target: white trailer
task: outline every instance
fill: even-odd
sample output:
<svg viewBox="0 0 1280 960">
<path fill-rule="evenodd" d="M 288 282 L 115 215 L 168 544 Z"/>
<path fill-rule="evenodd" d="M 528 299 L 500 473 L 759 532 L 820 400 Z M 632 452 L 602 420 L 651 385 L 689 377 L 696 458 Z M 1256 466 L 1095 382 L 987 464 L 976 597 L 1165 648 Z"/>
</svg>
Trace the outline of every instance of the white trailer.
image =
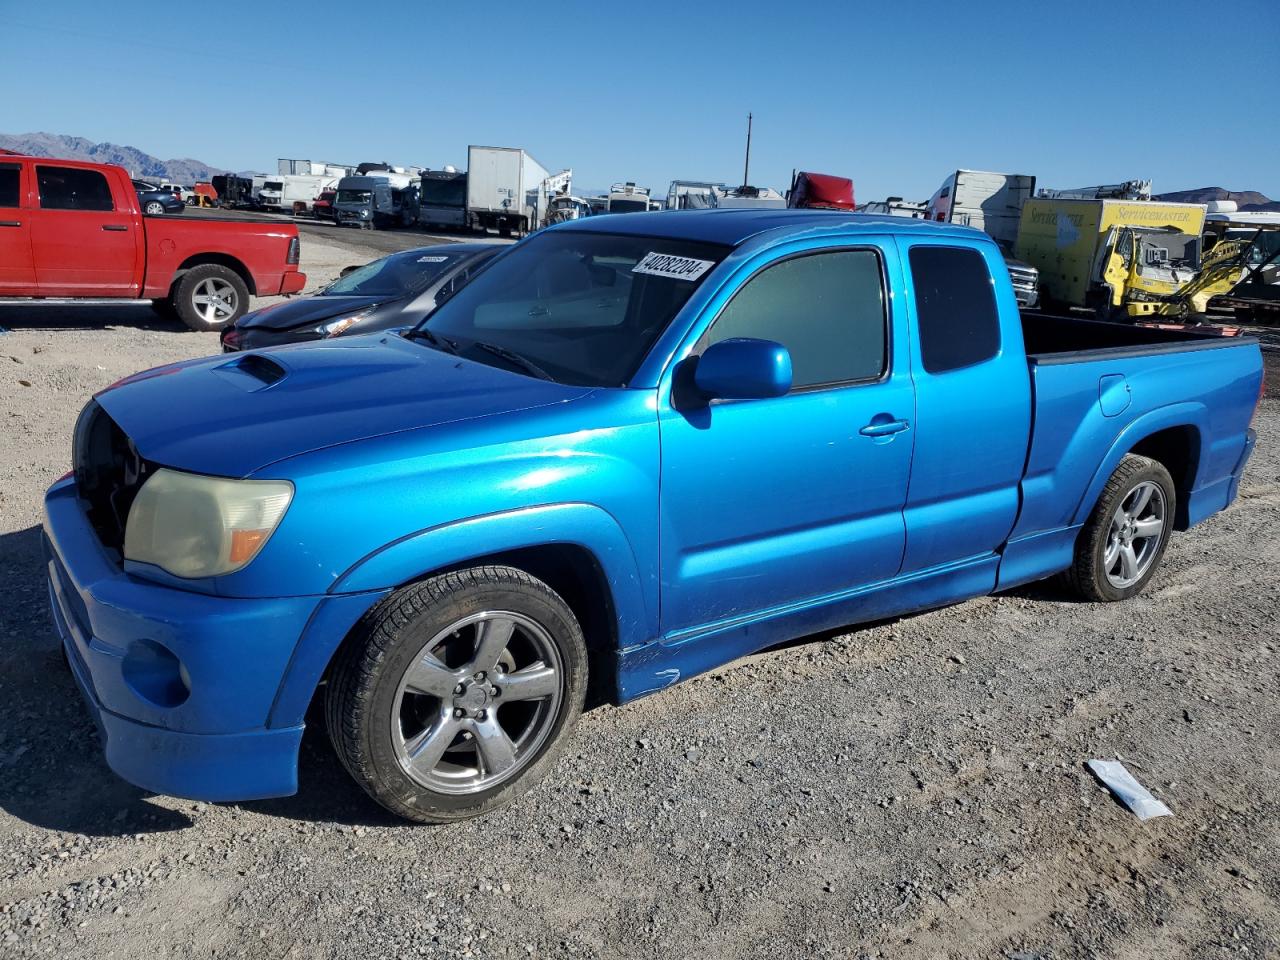
<svg viewBox="0 0 1280 960">
<path fill-rule="evenodd" d="M 1035 196 L 1035 176 L 958 169 L 946 179 L 928 203 L 927 219 L 971 226 L 988 233 L 1006 251 L 1011 250 L 1017 238 L 1022 207 L 1025 201 Z"/>
<path fill-rule="evenodd" d="M 485 230 L 495 230 L 505 236 L 515 233 L 523 234 L 537 228 L 549 210 L 548 181 L 552 178 L 547 170 L 522 149 L 471 145 L 468 149 L 467 192 L 467 225 Z M 557 177 L 565 177 L 566 191 L 570 172 L 566 171 Z"/>
<path fill-rule="evenodd" d="M 311 213 L 315 201 L 324 190 L 335 189 L 341 177 L 329 175 L 290 175 L 282 177 L 283 187 L 280 198 L 280 208 L 286 212 L 297 212 L 300 203 L 302 212 Z"/>
</svg>

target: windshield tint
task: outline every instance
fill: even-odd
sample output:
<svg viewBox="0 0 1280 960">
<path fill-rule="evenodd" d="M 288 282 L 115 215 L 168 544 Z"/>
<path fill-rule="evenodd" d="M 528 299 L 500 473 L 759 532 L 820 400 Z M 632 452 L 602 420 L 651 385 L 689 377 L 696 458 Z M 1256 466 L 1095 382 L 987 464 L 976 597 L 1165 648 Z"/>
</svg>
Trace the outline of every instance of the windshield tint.
<svg viewBox="0 0 1280 960">
<path fill-rule="evenodd" d="M 372 195 L 371 191 L 365 190 L 344 189 L 337 191 L 336 201 L 340 203 L 363 203 L 368 201 Z"/>
<path fill-rule="evenodd" d="M 339 279 L 323 290 L 319 295 L 392 296 L 415 294 L 425 289 L 461 258 L 457 255 L 418 250 L 393 255 L 367 264 Z"/>
<path fill-rule="evenodd" d="M 625 386 L 651 346 L 714 265 L 727 254 L 729 248 L 717 245 L 654 238 L 553 230 L 528 239 L 494 261 L 435 312 L 424 324 L 435 336 L 456 343 L 464 356 L 495 365 L 515 366 L 476 344 L 497 346 L 535 364 L 561 383 L 595 386 Z"/>
</svg>

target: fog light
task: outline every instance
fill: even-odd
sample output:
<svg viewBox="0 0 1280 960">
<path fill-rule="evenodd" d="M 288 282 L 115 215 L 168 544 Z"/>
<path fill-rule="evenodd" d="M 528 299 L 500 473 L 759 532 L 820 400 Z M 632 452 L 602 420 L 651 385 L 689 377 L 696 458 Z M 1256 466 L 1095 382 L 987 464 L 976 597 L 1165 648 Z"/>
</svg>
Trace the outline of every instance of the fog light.
<svg viewBox="0 0 1280 960">
<path fill-rule="evenodd" d="M 123 677 L 131 690 L 142 699 L 162 708 L 178 707 L 190 697 L 190 678 L 184 666 L 174 654 L 161 645 L 149 640 L 138 640 L 131 644 L 122 662 Z"/>
</svg>

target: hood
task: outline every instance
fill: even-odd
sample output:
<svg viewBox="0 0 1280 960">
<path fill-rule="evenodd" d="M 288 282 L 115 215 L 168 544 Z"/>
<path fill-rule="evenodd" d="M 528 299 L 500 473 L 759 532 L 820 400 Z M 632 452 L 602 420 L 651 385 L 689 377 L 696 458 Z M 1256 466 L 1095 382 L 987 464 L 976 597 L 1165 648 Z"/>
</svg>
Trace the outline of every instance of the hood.
<svg viewBox="0 0 1280 960">
<path fill-rule="evenodd" d="M 562 385 L 466 360 L 393 335 L 370 334 L 186 362 L 153 369 L 118 382 L 96 398 L 145 458 L 159 464 L 200 473 L 236 477 L 247 476 L 273 462 L 329 446 L 414 429 L 470 420 L 568 401 L 592 392 L 589 388 Z"/>
<path fill-rule="evenodd" d="M 327 320 L 357 312 L 363 309 L 377 306 L 397 298 L 382 296 L 311 296 L 306 298 L 284 301 L 246 314 L 235 323 L 239 329 L 261 329 L 284 330 L 314 326 Z"/>
</svg>

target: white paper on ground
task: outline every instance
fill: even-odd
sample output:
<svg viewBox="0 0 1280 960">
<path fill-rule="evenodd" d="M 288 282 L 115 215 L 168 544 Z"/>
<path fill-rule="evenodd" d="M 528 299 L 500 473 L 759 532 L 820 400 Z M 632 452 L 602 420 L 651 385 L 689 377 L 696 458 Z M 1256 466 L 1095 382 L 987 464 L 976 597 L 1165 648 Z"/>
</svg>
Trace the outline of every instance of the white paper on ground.
<svg viewBox="0 0 1280 960">
<path fill-rule="evenodd" d="M 1157 799 L 1131 775 L 1121 762 L 1100 760 L 1089 760 L 1087 765 L 1099 780 L 1105 785 L 1142 821 L 1161 816 L 1172 816 L 1172 813 L 1164 803 Z"/>
</svg>

